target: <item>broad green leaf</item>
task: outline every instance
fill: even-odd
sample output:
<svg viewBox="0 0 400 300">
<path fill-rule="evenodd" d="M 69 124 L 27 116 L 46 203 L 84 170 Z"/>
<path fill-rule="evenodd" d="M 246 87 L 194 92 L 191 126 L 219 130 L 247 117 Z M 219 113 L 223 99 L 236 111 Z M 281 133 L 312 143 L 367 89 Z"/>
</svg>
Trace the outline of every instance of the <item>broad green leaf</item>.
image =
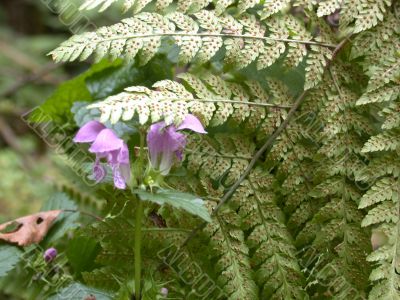
<svg viewBox="0 0 400 300">
<path fill-rule="evenodd" d="M 80 273 L 84 271 L 90 271 L 94 266 L 94 262 L 95 258 L 100 251 L 100 247 L 97 241 L 86 237 L 78 236 L 69 241 L 67 246 L 66 253 L 69 262 L 73 269 L 75 273 Z"/>
<path fill-rule="evenodd" d="M 113 299 L 112 295 L 101 290 L 88 287 L 79 283 L 74 283 L 59 291 L 57 294 L 49 298 L 49 300 L 66 300 L 64 299 L 72 300 L 82 300 L 88 298 L 86 297 L 94 296 L 96 300 L 108 300 Z"/>
<path fill-rule="evenodd" d="M 204 205 L 204 201 L 196 196 L 187 193 L 183 193 L 178 191 L 166 190 L 160 190 L 155 193 L 151 193 L 146 191 L 140 190 L 133 191 L 139 196 L 141 200 L 150 201 L 156 203 L 160 205 L 168 204 L 176 208 L 184 210 L 190 213 L 199 217 L 208 222 L 211 222 L 211 218 L 207 209 Z"/>
<path fill-rule="evenodd" d="M 56 222 L 48 234 L 45 240 L 45 244 L 51 243 L 56 240 L 64 236 L 65 233 L 77 226 L 76 222 L 79 216 L 79 214 L 75 212 L 62 212 Z M 73 200 L 69 198 L 66 194 L 62 193 L 55 193 L 46 201 L 41 210 L 44 211 L 60 209 L 75 210 L 77 209 L 77 207 Z"/>
<path fill-rule="evenodd" d="M 132 64 L 122 66 L 114 66 L 95 73 L 85 79 L 86 85 L 93 99 L 101 99 L 106 97 L 117 93 L 122 91 L 123 89 L 136 80 L 137 80 L 140 73 L 137 68 L 134 68 Z"/>
<path fill-rule="evenodd" d="M 158 55 L 153 59 L 146 66 L 138 68 L 136 64 L 132 63 L 124 65 L 119 65 L 106 68 L 89 76 L 85 79 L 86 85 L 91 95 L 94 100 L 99 100 L 123 91 L 125 88 L 139 83 L 148 86 L 150 86 L 157 81 L 172 78 L 172 71 L 171 73 L 172 66 L 171 62 L 166 59 L 164 55 Z"/>
<path fill-rule="evenodd" d="M 0 245 L 0 277 L 2 277 L 6 275 L 9 271 L 11 271 L 21 258 L 22 252 L 18 247 L 9 245 Z"/>
<path fill-rule="evenodd" d="M 59 86 L 52 96 L 51 96 L 37 109 L 33 111 L 30 117 L 30 121 L 52 121 L 61 124 L 70 116 L 70 112 L 73 102 L 81 100 L 93 100 L 91 95 L 85 83 L 85 79 L 96 73 L 109 68 L 114 68 L 121 65 L 121 61 L 116 61 L 112 63 L 104 60 L 92 66 L 89 70 L 74 78 L 65 82 Z"/>
<path fill-rule="evenodd" d="M 71 110 L 74 115 L 74 119 L 79 128 L 88 122 L 94 120 L 98 120 L 100 117 L 100 112 L 97 108 L 93 109 L 88 109 L 87 106 L 91 103 L 87 102 L 75 102 L 72 107 Z M 126 123 L 120 122 L 113 124 L 109 121 L 104 123 L 106 127 L 113 129 L 117 135 L 121 137 L 126 134 L 132 134 L 137 131 L 135 128 L 128 125 Z"/>
</svg>

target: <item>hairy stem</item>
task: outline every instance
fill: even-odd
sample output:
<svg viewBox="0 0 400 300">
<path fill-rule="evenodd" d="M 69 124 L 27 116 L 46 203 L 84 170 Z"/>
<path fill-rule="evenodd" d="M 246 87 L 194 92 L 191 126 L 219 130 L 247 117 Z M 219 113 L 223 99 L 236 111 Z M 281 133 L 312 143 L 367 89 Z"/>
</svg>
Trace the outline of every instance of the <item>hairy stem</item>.
<svg viewBox="0 0 400 300">
<path fill-rule="evenodd" d="M 137 202 L 135 216 L 135 234 L 134 238 L 135 242 L 134 247 L 134 253 L 135 275 L 135 297 L 137 300 L 141 299 L 141 253 L 142 231 L 143 205 L 143 201 L 138 198 L 137 197 Z M 141 175 L 142 174 L 144 155 L 144 149 L 145 135 L 143 131 L 139 131 L 140 135 L 140 150 L 138 163 L 139 171 Z M 142 184 L 143 180 L 142 176 L 140 175 L 139 184 Z"/>
<path fill-rule="evenodd" d="M 135 274 L 135 296 L 137 300 L 141 299 L 141 249 L 142 229 L 143 205 L 142 201 L 138 198 L 137 200 L 137 204 L 135 218 L 135 241 L 134 252 Z"/>
</svg>

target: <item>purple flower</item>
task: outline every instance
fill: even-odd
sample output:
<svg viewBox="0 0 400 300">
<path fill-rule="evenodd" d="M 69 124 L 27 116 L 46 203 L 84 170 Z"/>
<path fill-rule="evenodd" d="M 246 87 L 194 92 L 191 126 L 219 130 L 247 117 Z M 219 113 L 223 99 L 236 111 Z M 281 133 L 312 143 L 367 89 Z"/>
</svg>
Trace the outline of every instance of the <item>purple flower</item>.
<svg viewBox="0 0 400 300">
<path fill-rule="evenodd" d="M 43 256 L 44 260 L 48 263 L 52 261 L 56 258 L 57 254 L 58 254 L 56 249 L 52 247 L 52 248 L 47 249 L 44 254 Z"/>
<path fill-rule="evenodd" d="M 173 125 L 167 126 L 164 121 L 156 123 L 151 126 L 147 136 L 147 143 L 149 150 L 151 163 L 154 168 L 159 169 L 162 175 L 168 174 L 173 164 L 174 158 L 175 156 L 180 162 L 182 159 L 183 150 L 186 145 L 186 136 L 178 131 L 185 129 L 189 129 L 195 132 L 204 134 L 207 133 L 199 120 L 194 115 L 188 114 L 182 123 L 177 128 Z"/>
<path fill-rule="evenodd" d="M 104 158 L 112 168 L 115 188 L 116 187 L 120 189 L 125 189 L 128 182 L 129 182 L 130 176 L 129 151 L 126 143 L 115 134 L 113 130 L 107 128 L 101 123 L 97 121 L 90 121 L 83 126 L 77 133 L 74 139 L 74 142 L 79 143 L 91 143 L 89 150 L 89 152 L 96 154 L 96 159 L 93 168 L 93 172 L 96 182 L 100 182 L 106 175 L 106 169 L 100 164 L 100 160 Z"/>
</svg>

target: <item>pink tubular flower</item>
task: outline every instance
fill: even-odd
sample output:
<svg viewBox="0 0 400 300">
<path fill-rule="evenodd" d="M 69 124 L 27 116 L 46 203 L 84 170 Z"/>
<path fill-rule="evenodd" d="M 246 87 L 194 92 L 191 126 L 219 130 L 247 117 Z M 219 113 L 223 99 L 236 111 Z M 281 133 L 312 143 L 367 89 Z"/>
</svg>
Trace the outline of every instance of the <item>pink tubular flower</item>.
<svg viewBox="0 0 400 300">
<path fill-rule="evenodd" d="M 57 254 L 58 254 L 56 249 L 52 247 L 52 248 L 47 249 L 44 254 L 43 256 L 44 260 L 48 263 L 52 261 L 56 258 Z"/>
<path fill-rule="evenodd" d="M 89 152 L 96 154 L 96 159 L 93 168 L 94 177 L 98 183 L 106 176 L 106 171 L 100 163 L 101 158 L 105 158 L 112 169 L 115 187 L 121 189 L 125 189 L 128 182 L 129 182 L 130 176 L 129 151 L 126 143 L 115 134 L 113 130 L 107 128 L 101 123 L 97 121 L 90 121 L 83 126 L 77 133 L 74 139 L 74 142 L 79 143 L 91 143 L 91 147 L 89 148 Z"/>
<path fill-rule="evenodd" d="M 159 169 L 162 175 L 167 175 L 171 169 L 175 156 L 180 162 L 182 159 L 182 154 L 183 150 L 186 145 L 186 136 L 183 134 L 178 132 L 179 130 L 188 129 L 198 133 L 206 134 L 207 133 L 199 120 L 194 115 L 188 114 L 182 123 L 177 128 L 173 125 L 167 126 L 164 121 L 156 123 L 151 126 L 147 136 L 147 143 L 149 150 L 151 163 L 154 168 Z"/>
</svg>

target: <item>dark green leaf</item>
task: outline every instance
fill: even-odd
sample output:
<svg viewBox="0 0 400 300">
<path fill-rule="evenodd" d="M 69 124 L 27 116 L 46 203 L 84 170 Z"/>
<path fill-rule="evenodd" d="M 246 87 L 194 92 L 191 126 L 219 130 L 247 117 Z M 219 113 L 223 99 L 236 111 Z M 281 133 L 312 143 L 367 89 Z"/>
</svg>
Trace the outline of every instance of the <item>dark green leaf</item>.
<svg viewBox="0 0 400 300">
<path fill-rule="evenodd" d="M 53 95 L 48 98 L 39 108 L 34 110 L 30 116 L 30 120 L 35 121 L 52 121 L 60 124 L 66 121 L 66 117 L 70 117 L 70 112 L 72 105 L 75 101 L 86 100 L 93 100 L 91 95 L 85 83 L 85 79 L 94 74 L 109 68 L 114 68 L 121 65 L 121 61 L 116 61 L 112 63 L 104 60 L 94 65 L 88 70 L 82 74 L 60 85 Z"/>
<path fill-rule="evenodd" d="M 193 195 L 176 191 L 168 190 L 160 190 L 155 193 L 151 193 L 146 191 L 140 190 L 133 191 L 139 196 L 141 200 L 150 201 L 159 204 L 159 205 L 168 204 L 176 208 L 184 210 L 194 215 L 198 216 L 208 222 L 211 222 L 211 218 L 206 207 L 204 205 L 204 201 L 201 199 Z"/>
<path fill-rule="evenodd" d="M 113 299 L 112 295 L 108 293 L 101 291 L 101 290 L 88 287 L 79 283 L 74 283 L 64 288 L 55 295 L 49 298 L 49 300 L 66 300 L 64 299 L 73 300 L 83 300 L 91 295 L 95 297 L 96 300 L 108 300 Z"/>
<path fill-rule="evenodd" d="M 64 236 L 65 233 L 77 226 L 76 222 L 79 216 L 79 214 L 75 212 L 62 212 L 46 237 L 45 243 L 50 243 Z M 62 193 L 55 193 L 51 198 L 47 200 L 41 210 L 44 211 L 60 209 L 75 210 L 77 209 L 77 207 L 73 200 L 69 198 L 66 194 Z"/>
<path fill-rule="evenodd" d="M 100 249 L 98 242 L 92 239 L 86 237 L 78 236 L 69 241 L 66 251 L 67 258 L 70 264 L 76 273 L 80 273 L 84 271 L 91 271 L 95 264 L 94 261 Z"/>
<path fill-rule="evenodd" d="M 22 252 L 18 247 L 9 245 L 0 245 L 0 275 L 1 277 L 6 275 L 9 271 L 11 271 L 21 258 Z"/>
<path fill-rule="evenodd" d="M 93 99 L 101 99 L 114 94 L 121 92 L 124 88 L 128 86 L 134 82 L 138 79 L 139 73 L 138 69 L 134 68 L 132 64 L 127 65 L 111 67 L 105 69 L 90 76 L 85 79 L 86 85 Z"/>
</svg>

